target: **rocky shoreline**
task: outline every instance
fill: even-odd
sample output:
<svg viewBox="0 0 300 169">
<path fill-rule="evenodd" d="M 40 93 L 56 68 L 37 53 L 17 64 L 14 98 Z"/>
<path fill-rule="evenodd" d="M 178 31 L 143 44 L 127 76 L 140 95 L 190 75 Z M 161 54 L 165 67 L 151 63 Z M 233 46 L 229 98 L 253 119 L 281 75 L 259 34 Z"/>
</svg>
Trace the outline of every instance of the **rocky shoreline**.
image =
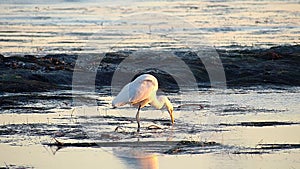
<svg viewBox="0 0 300 169">
<path fill-rule="evenodd" d="M 266 49 L 262 49 L 224 50 L 217 50 L 222 62 L 225 72 L 228 87 L 239 87 L 259 85 L 275 85 L 300 86 L 300 45 L 292 46 L 279 46 Z M 35 92 L 50 91 L 64 89 L 71 89 L 72 85 L 72 77 L 78 55 L 66 54 L 49 54 L 45 56 L 23 55 L 14 55 L 7 57 L 0 54 L 0 92 Z M 130 52 L 117 52 L 115 53 L 106 53 L 104 58 L 99 65 L 94 65 L 99 62 L 92 60 L 88 60 L 89 67 L 84 67 L 79 71 L 84 71 L 88 72 L 97 69 L 96 84 L 96 88 L 101 88 L 101 86 L 110 86 L 112 77 L 115 70 L 118 65 L 123 60 L 130 55 Z M 194 54 L 193 52 L 177 52 L 173 52 L 184 61 L 191 69 L 197 81 L 205 87 L 210 85 L 209 78 L 204 66 L 200 60 L 191 59 Z M 168 89 L 176 88 L 175 80 L 165 81 L 159 80 L 162 87 Z M 155 73 L 158 79 L 165 78 L 171 78 L 162 72 L 147 70 L 150 73 Z M 84 54 L 89 56 L 94 54 Z"/>
</svg>

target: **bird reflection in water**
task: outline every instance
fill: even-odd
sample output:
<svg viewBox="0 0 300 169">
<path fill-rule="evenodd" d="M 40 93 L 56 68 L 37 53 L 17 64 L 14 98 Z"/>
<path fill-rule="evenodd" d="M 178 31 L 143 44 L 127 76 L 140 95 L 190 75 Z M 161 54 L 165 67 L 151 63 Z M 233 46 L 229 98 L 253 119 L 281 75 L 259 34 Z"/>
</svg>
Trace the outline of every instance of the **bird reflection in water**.
<svg viewBox="0 0 300 169">
<path fill-rule="evenodd" d="M 159 168 L 158 157 L 156 154 L 146 154 L 139 150 L 129 150 L 125 151 L 118 149 L 119 150 L 114 150 L 114 154 L 116 154 L 119 159 L 123 162 L 127 169 L 157 169 Z"/>
</svg>

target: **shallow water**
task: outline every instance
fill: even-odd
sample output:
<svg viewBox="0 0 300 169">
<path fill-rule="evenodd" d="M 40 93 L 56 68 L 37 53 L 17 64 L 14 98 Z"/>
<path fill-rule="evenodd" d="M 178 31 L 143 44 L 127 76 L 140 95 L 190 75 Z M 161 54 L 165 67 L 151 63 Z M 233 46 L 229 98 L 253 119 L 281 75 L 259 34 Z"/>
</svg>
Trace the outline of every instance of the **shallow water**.
<svg viewBox="0 0 300 169">
<path fill-rule="evenodd" d="M 287 44 L 299 44 L 299 34 L 300 30 L 299 23 L 300 5 L 297 0 L 269 1 L 203 1 L 132 1 L 113 3 L 109 1 L 95 0 L 69 1 L 55 0 L 50 2 L 46 1 L 2 1 L 0 8 L 0 53 L 9 55 L 17 53 L 29 53 L 39 55 L 44 55 L 48 53 L 100 53 L 113 50 L 126 50 L 146 48 L 154 49 L 193 48 L 199 44 L 203 44 L 220 48 L 239 48 L 248 47 L 259 48 Z"/>
<path fill-rule="evenodd" d="M 92 98 L 102 102 L 100 106 L 82 106 L 69 109 L 49 109 L 50 112 L 31 113 L 19 111 L 18 113 L 8 110 L 0 114 L 0 132 L 1 150 L 6 153 L 1 153 L 1 166 L 12 165 L 40 168 L 52 168 L 56 166 L 66 168 L 84 166 L 94 167 L 107 166 L 114 166 L 114 168 L 144 168 L 151 166 L 150 168 L 182 168 L 185 164 L 197 169 L 200 165 L 204 168 L 251 168 L 255 167 L 268 168 L 299 168 L 299 135 L 295 134 L 300 128 L 299 104 L 300 98 L 298 87 L 265 88 L 253 87 L 254 88 L 224 89 L 203 89 L 198 92 L 192 91 L 187 91 L 174 94 L 168 94 L 175 108 L 175 125 L 171 126 L 167 112 L 145 107 L 141 113 L 141 133 L 136 133 L 135 113 L 137 109 L 130 107 L 125 107 L 117 109 L 111 109 L 110 103 L 112 97 L 105 94 L 98 95 L 79 93 L 71 97 Z M 66 147 L 59 149 L 55 146 L 44 145 L 56 142 L 53 137 L 62 143 L 66 143 Z M 96 147 L 92 146 L 84 147 L 82 143 L 98 143 Z M 152 124 L 159 128 L 149 129 Z M 19 158 L 13 155 L 17 150 Z M 63 91 L 55 95 L 61 95 L 67 91 Z M 200 103 L 205 109 L 199 108 Z M 48 103 L 53 105 L 53 101 Z M 67 147 L 67 143 L 72 145 Z"/>
</svg>

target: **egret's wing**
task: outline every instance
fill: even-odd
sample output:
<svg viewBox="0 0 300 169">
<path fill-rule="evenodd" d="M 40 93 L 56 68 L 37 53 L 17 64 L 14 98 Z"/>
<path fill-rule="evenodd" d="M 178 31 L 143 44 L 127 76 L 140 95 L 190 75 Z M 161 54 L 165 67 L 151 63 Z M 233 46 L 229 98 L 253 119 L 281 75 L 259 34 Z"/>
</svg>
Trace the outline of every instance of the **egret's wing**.
<svg viewBox="0 0 300 169">
<path fill-rule="evenodd" d="M 130 83 L 126 85 L 125 85 L 116 97 L 113 99 L 112 104 L 115 108 L 116 107 L 122 106 L 131 102 L 129 101 L 130 99 L 129 89 Z"/>
<path fill-rule="evenodd" d="M 134 105 L 143 101 L 147 100 L 151 101 L 153 96 L 154 96 L 158 88 L 157 80 L 154 76 L 145 74 L 140 76 L 125 86 L 123 88 L 120 92 L 112 102 L 112 105 L 115 107 L 121 106 L 129 103 Z"/>
<path fill-rule="evenodd" d="M 152 80 L 145 80 L 134 83 L 131 83 L 129 87 L 130 103 L 133 104 L 137 103 L 146 99 L 150 99 L 151 95 L 153 95 L 154 92 L 156 92 L 155 85 Z"/>
</svg>

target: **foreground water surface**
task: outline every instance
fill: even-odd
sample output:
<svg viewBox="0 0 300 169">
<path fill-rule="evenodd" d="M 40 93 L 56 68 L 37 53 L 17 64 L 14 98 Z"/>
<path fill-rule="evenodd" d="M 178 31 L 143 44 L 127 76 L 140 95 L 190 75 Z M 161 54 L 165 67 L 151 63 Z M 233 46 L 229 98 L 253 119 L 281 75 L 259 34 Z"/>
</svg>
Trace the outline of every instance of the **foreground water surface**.
<svg viewBox="0 0 300 169">
<path fill-rule="evenodd" d="M 34 99 L 23 100 L 21 106 L 11 109 L 3 107 L 0 120 L 1 149 L 6 153 L 1 153 L 1 165 L 45 168 L 61 167 L 66 168 L 114 166 L 116 168 L 165 168 L 181 168 L 186 165 L 196 168 L 254 168 L 299 168 L 299 137 L 297 133 L 300 128 L 299 106 L 300 96 L 298 87 L 279 87 L 275 88 L 261 87 L 226 89 L 203 89 L 199 91 L 186 91 L 168 95 L 175 107 L 175 125 L 171 126 L 167 111 L 153 110 L 149 107 L 143 109 L 141 113 L 141 132 L 137 132 L 135 118 L 136 108 L 130 107 L 125 107 L 118 109 L 112 109 L 110 104 L 112 97 L 104 93 L 98 95 L 83 93 L 77 93 L 72 95 L 67 91 L 60 91 L 48 93 L 35 93 L 43 97 L 51 97 L 56 99 L 48 99 L 42 103 L 35 103 Z M 98 106 L 81 106 L 67 109 L 70 99 L 79 98 L 83 100 L 94 99 L 98 101 Z M 25 97 L 25 94 L 9 94 L 1 97 Z"/>
</svg>

